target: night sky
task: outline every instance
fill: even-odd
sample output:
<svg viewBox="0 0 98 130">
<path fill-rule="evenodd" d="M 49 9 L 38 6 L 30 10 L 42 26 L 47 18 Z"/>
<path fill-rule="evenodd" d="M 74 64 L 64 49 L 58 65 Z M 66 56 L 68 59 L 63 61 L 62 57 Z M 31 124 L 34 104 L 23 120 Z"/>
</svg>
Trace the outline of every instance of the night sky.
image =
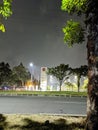
<svg viewBox="0 0 98 130">
<path fill-rule="evenodd" d="M 86 59 L 87 59 L 86 49 L 86 45 L 85 43 L 81 45 L 76 45 L 72 48 L 68 48 L 64 43 L 63 39 L 63 35 L 62 28 L 65 24 L 66 20 L 67 20 L 72 17 L 71 16 L 69 17 L 67 13 L 64 12 L 60 10 L 61 0 L 14 0 L 13 5 L 13 15 L 5 21 L 6 31 L 5 33 L 0 32 L 0 62 L 5 61 L 3 62 L 8 62 L 11 66 L 16 65 L 18 65 L 21 61 L 26 67 L 31 62 L 38 66 L 46 66 L 50 67 L 60 65 L 61 63 L 68 64 L 72 67 L 77 67 L 81 65 L 83 65 L 87 63 Z M 74 15 L 75 19 L 79 20 L 81 18 L 76 18 Z"/>
</svg>

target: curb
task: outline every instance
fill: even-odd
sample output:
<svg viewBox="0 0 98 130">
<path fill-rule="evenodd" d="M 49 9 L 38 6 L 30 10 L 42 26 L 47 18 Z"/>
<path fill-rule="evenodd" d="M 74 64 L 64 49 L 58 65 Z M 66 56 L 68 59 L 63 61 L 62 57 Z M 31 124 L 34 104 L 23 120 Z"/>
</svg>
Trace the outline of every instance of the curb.
<svg viewBox="0 0 98 130">
<path fill-rule="evenodd" d="M 17 94 L 0 94 L 0 96 L 33 96 L 46 97 L 71 97 L 69 98 L 74 97 L 86 98 L 88 96 L 79 96 L 67 95 L 46 95 L 34 94 L 19 94 L 15 93 Z"/>
</svg>

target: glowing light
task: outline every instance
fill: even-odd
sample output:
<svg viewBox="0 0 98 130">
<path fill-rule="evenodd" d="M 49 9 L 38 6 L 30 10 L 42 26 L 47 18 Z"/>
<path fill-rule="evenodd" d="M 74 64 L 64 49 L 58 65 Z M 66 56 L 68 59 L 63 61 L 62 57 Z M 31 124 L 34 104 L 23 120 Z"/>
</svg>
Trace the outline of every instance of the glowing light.
<svg viewBox="0 0 98 130">
<path fill-rule="evenodd" d="M 33 68 L 33 63 L 32 62 L 29 64 L 31 68 L 32 66 Z"/>
</svg>

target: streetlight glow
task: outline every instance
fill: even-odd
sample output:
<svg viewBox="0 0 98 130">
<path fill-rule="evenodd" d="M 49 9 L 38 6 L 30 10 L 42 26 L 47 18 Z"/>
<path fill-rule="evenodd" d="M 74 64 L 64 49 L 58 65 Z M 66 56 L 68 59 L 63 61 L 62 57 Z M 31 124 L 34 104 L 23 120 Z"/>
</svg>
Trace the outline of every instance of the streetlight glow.
<svg viewBox="0 0 98 130">
<path fill-rule="evenodd" d="M 32 66 L 33 68 L 33 63 L 32 62 L 29 64 L 31 68 Z"/>
<path fill-rule="evenodd" d="M 30 68 L 31 66 L 31 81 L 32 83 L 33 75 L 32 77 L 33 66 L 34 66 L 32 62 L 30 63 L 29 64 Z"/>
</svg>

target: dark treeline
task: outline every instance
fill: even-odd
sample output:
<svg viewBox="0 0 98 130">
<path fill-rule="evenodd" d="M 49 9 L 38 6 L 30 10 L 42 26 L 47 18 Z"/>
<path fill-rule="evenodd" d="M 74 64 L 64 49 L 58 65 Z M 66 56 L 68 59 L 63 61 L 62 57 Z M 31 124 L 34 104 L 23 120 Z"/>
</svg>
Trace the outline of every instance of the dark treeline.
<svg viewBox="0 0 98 130">
<path fill-rule="evenodd" d="M 23 86 L 28 79 L 30 79 L 30 73 L 28 69 L 26 68 L 25 67 L 21 62 L 18 66 L 14 66 L 12 69 L 9 64 L 10 63 L 0 62 L 0 87 L 3 86 Z"/>
</svg>

